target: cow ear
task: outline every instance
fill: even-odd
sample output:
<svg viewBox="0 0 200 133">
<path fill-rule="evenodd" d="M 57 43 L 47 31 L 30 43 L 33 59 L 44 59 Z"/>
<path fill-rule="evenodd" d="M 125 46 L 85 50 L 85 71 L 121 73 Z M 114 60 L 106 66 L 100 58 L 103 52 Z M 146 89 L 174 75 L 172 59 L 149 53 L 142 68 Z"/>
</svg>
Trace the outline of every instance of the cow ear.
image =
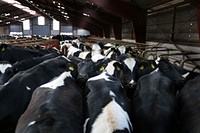
<svg viewBox="0 0 200 133">
<path fill-rule="evenodd" d="M 122 66 L 121 63 L 117 62 L 116 61 L 113 65 L 116 69 L 116 70 L 120 71 L 118 70 L 122 70 Z"/>
</svg>

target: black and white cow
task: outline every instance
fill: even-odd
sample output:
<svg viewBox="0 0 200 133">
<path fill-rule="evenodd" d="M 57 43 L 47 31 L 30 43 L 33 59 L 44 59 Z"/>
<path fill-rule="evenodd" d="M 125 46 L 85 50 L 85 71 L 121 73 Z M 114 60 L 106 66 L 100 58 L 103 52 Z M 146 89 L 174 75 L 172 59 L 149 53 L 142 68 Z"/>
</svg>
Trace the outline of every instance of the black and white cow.
<svg viewBox="0 0 200 133">
<path fill-rule="evenodd" d="M 2 81 L 1 79 L 0 85 L 3 85 L 5 83 L 16 74 L 20 71 L 24 71 L 33 67 L 36 65 L 41 63 L 46 60 L 56 57 L 60 55 L 59 53 L 52 53 L 39 57 L 29 58 L 16 63 L 12 65 L 12 67 L 7 68 L 2 76 Z"/>
<path fill-rule="evenodd" d="M 47 83 L 42 85 L 35 90 L 29 105 L 27 109 L 24 113 L 19 119 L 15 133 L 70 133 L 81 133 L 83 130 L 83 125 L 84 121 L 83 116 L 83 100 L 81 91 L 80 87 L 76 84 L 77 71 L 74 67 L 69 65 L 63 73 L 58 77 Z"/>
<path fill-rule="evenodd" d="M 88 91 L 89 89 L 89 93 L 87 96 L 87 101 L 88 119 L 86 119 L 84 126 L 84 132 L 87 133 L 104 133 L 102 132 L 109 133 L 131 133 L 132 131 L 132 125 L 129 118 L 130 109 L 129 108 L 129 102 L 126 97 L 124 91 L 124 89 L 119 79 L 112 76 L 103 71 L 100 75 L 93 77 L 89 79 L 88 80 L 86 84 Z"/>
<path fill-rule="evenodd" d="M 168 60 L 162 59 L 161 59 L 158 64 L 158 68 L 154 71 L 153 72 L 142 77 L 138 81 L 136 90 L 132 99 L 132 113 L 133 118 L 132 119 L 134 127 L 136 133 L 177 133 L 178 115 L 177 116 L 178 110 L 178 103 L 176 95 L 176 90 L 175 85 L 181 84 L 184 83 L 184 79 L 182 76 L 173 64 L 171 64 Z"/>
<path fill-rule="evenodd" d="M 188 81 L 182 89 L 179 94 L 179 98 L 180 110 L 179 115 L 180 129 L 180 133 L 199 133 L 200 129 L 200 124 L 199 126 L 200 120 L 200 76 L 197 76 L 197 77 Z"/>
<path fill-rule="evenodd" d="M 123 77 L 119 78 L 121 79 L 124 86 L 128 88 L 131 88 L 136 85 L 138 79 L 144 75 L 149 73 L 155 69 L 156 68 L 155 61 L 154 64 L 152 60 L 151 62 L 149 61 L 142 61 L 136 58 L 134 58 L 127 54 L 124 54 L 120 55 L 117 59 L 117 61 L 121 62 L 121 68 L 123 72 Z"/>
<path fill-rule="evenodd" d="M 15 128 L 18 119 L 25 110 L 27 107 L 31 98 L 33 91 L 39 86 L 47 82 L 48 82 L 57 76 L 58 76 L 68 68 L 67 66 L 72 64 L 69 60 L 62 56 L 60 56 L 43 62 L 28 70 L 19 72 L 13 77 L 5 84 L 1 87 L 0 92 L 0 127 L 1 133 L 13 132 Z"/>
<path fill-rule="evenodd" d="M 0 47 L 0 60 L 3 61 L 7 61 L 11 63 L 12 64 L 16 63 L 17 61 L 21 61 L 28 58 L 37 57 L 44 55 L 44 54 L 37 50 L 27 49 L 15 46 L 13 46 L 5 44 L 1 44 Z"/>
<path fill-rule="evenodd" d="M 88 79 L 101 73 L 105 68 L 111 60 L 112 59 L 103 59 L 96 62 L 93 62 L 92 59 L 88 58 L 87 58 L 83 60 L 78 64 L 78 79 L 80 83 L 84 84 Z"/>
</svg>

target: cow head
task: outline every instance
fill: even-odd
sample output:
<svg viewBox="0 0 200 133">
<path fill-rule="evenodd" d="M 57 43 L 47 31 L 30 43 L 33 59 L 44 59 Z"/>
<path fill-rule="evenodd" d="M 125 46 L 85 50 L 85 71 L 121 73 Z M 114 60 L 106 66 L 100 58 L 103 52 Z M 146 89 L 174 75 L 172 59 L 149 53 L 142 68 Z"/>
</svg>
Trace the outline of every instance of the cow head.
<svg viewBox="0 0 200 133">
<path fill-rule="evenodd" d="M 175 84 L 181 84 L 185 82 L 185 79 L 182 75 L 180 71 L 179 71 L 177 66 L 169 62 L 169 60 L 165 59 L 160 59 L 159 64 L 158 62 L 158 67 L 160 71 L 163 75 L 167 77 L 171 80 L 175 82 Z"/>
<path fill-rule="evenodd" d="M 106 67 L 108 63 L 109 62 L 112 60 L 108 59 L 103 59 L 96 61 L 98 62 L 93 62 L 92 59 L 88 58 L 85 59 L 78 64 L 78 79 L 80 83 L 84 84 L 89 78 L 97 75 L 101 73 Z"/>
</svg>

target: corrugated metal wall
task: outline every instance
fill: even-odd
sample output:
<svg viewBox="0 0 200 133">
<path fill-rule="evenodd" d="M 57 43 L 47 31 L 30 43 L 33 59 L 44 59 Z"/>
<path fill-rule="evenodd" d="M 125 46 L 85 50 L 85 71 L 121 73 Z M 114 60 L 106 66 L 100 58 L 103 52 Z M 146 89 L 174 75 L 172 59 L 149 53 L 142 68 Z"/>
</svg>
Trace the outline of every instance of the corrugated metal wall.
<svg viewBox="0 0 200 133">
<path fill-rule="evenodd" d="M 181 6 L 177 7 L 176 9 L 175 20 L 175 24 L 174 41 L 184 42 L 186 41 L 191 42 L 195 42 L 199 41 L 198 26 L 197 24 L 196 9 L 192 6 L 188 4 L 189 5 Z M 166 11 L 159 12 L 155 14 L 148 16 L 147 23 L 147 40 L 151 40 L 149 41 L 156 40 L 163 40 L 168 41 L 170 38 L 170 34 L 172 33 L 173 19 L 173 15 L 174 9 L 170 9 Z"/>
<path fill-rule="evenodd" d="M 124 21 L 122 24 L 122 38 L 125 39 L 135 39 L 134 30 L 132 27 L 132 23 L 129 21 Z"/>
</svg>

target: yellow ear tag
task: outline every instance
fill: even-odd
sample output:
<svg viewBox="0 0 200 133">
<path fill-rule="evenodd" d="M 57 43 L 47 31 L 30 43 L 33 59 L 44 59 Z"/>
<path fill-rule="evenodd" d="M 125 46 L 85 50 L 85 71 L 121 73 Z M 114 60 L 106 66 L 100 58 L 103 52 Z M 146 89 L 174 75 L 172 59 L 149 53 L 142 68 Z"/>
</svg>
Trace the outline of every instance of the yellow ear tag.
<svg viewBox="0 0 200 133">
<path fill-rule="evenodd" d="M 143 70 L 144 70 L 144 66 L 143 65 L 138 69 Z"/>
<path fill-rule="evenodd" d="M 99 70 L 102 71 L 105 69 L 104 66 L 101 66 Z"/>
<path fill-rule="evenodd" d="M 4 52 L 2 51 L 6 51 L 5 50 L 4 46 L 1 51 Z"/>
<path fill-rule="evenodd" d="M 120 67 L 117 66 L 116 68 L 118 71 L 121 70 Z"/>
<path fill-rule="evenodd" d="M 154 70 L 155 68 L 155 67 L 152 63 L 151 66 Z"/>
<path fill-rule="evenodd" d="M 74 71 L 74 67 L 72 65 L 71 67 L 70 65 L 69 70 Z"/>
</svg>

